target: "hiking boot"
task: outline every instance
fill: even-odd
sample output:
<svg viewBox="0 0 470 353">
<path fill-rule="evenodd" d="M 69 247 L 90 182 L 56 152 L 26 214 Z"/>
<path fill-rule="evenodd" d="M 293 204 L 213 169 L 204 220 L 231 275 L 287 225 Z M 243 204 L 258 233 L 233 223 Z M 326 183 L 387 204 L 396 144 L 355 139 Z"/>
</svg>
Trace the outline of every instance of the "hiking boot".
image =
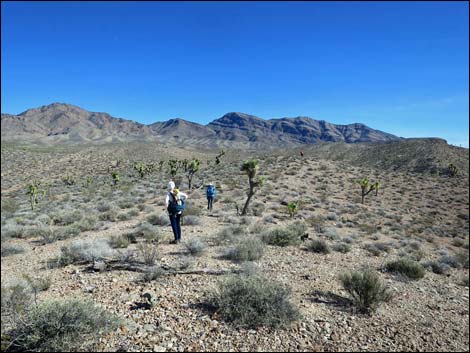
<svg viewBox="0 0 470 353">
<path fill-rule="evenodd" d="M 171 243 L 169 244 L 177 244 L 177 240 L 173 240 L 169 242 Z"/>
</svg>

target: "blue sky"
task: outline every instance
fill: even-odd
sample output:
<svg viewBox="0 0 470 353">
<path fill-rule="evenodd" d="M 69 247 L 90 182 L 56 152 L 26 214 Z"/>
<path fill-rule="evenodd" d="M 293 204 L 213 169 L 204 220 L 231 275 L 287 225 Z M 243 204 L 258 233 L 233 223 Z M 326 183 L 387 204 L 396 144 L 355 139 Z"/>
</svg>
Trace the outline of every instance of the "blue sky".
<svg viewBox="0 0 470 353">
<path fill-rule="evenodd" d="M 308 116 L 338 124 L 358 122 L 404 137 L 443 137 L 451 143 L 468 147 L 469 123 L 469 6 L 467 2 L 19 2 L 1 1 L 1 96 L 2 112 L 17 114 L 27 109 L 56 102 L 72 103 L 91 111 L 107 112 L 114 116 L 147 123 L 178 117 L 205 124 L 231 111 L 243 112 L 266 118 Z"/>
</svg>

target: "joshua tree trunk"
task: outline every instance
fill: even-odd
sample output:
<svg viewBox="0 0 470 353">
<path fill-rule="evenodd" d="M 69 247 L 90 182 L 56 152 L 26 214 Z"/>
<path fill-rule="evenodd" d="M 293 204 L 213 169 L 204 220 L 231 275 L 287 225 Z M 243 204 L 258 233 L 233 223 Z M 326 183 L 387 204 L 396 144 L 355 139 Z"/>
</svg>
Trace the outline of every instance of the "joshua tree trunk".
<svg viewBox="0 0 470 353">
<path fill-rule="evenodd" d="M 248 197 L 241 213 L 242 216 L 246 215 L 247 209 L 248 209 L 249 203 L 251 199 L 254 194 L 254 184 L 252 179 L 249 179 L 250 188 L 249 192 Z"/>
</svg>

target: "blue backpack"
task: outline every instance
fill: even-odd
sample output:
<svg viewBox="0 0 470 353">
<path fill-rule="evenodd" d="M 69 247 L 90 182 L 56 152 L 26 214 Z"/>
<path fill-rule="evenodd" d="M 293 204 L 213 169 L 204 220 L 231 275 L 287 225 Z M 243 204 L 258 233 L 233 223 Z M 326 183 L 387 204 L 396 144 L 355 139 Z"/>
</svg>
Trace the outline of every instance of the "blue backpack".
<svg viewBox="0 0 470 353">
<path fill-rule="evenodd" d="M 211 185 L 209 187 L 208 185 L 207 192 L 207 197 L 215 197 L 216 192 L 215 187 L 216 186 Z"/>
<path fill-rule="evenodd" d="M 182 211 L 186 208 L 185 202 L 182 200 L 178 200 L 181 202 L 179 203 L 178 201 L 171 192 L 170 195 L 171 195 L 170 199 L 169 204 L 167 209 L 170 214 L 176 214 Z"/>
</svg>

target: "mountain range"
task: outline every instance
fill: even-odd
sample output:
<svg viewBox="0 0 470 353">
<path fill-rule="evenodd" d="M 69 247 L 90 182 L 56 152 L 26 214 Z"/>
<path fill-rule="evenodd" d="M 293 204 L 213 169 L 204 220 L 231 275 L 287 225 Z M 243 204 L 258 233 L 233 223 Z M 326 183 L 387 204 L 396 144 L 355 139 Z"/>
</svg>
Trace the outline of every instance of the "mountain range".
<svg viewBox="0 0 470 353">
<path fill-rule="evenodd" d="M 70 104 L 55 103 L 30 110 L 17 115 L 1 114 L 1 141 L 22 140 L 46 143 L 68 143 L 133 141 L 137 140 L 211 147 L 257 148 L 283 147 L 324 142 L 344 142 L 348 143 L 367 142 L 384 142 L 400 140 L 401 138 L 388 133 L 373 129 L 363 124 L 357 123 L 345 125 L 338 125 L 308 117 L 283 118 L 266 120 L 252 115 L 235 112 L 228 113 L 206 125 L 199 124 L 181 119 L 172 119 L 147 125 L 130 120 L 113 117 L 106 113 L 91 112 Z"/>
</svg>

